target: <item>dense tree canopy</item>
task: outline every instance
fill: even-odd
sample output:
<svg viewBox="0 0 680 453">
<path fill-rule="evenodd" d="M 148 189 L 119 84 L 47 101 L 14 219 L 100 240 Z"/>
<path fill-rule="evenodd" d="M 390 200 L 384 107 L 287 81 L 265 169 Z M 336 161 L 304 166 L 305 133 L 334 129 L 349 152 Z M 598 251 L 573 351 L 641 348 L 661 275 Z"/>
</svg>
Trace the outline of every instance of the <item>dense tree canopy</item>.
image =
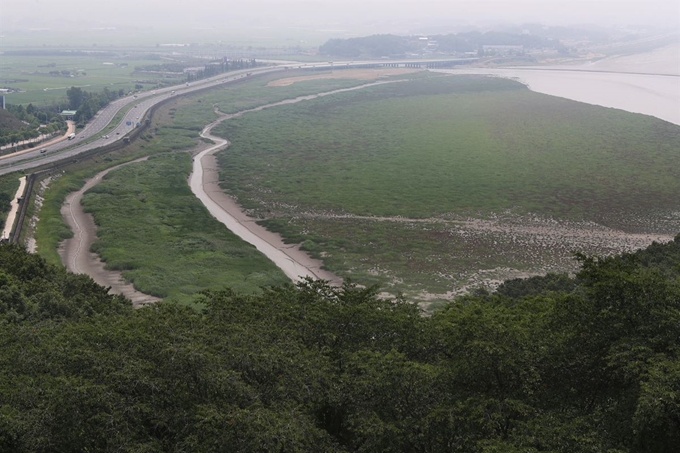
<svg viewBox="0 0 680 453">
<path fill-rule="evenodd" d="M 671 452 L 680 444 L 680 236 L 667 245 L 656 244 L 636 254 L 601 259 L 582 257 L 582 269 L 575 278 L 555 275 L 506 283 L 498 293 L 463 297 L 431 316 L 423 316 L 416 306 L 402 299 L 381 299 L 376 288 L 333 288 L 319 281 L 266 289 L 259 295 L 240 295 L 227 289 L 202 293 L 202 310 L 162 303 L 134 311 L 122 297 L 111 296 L 85 276 L 69 274 L 12 245 L 0 245 L 0 451 L 25 452 L 122 451 L 126 452 L 237 451 L 317 452 Z"/>
<path fill-rule="evenodd" d="M 79 122 L 84 123 L 90 119 L 101 109 L 108 105 L 112 101 L 124 95 L 124 91 L 121 89 L 116 91 L 112 91 L 105 87 L 101 92 L 97 93 L 89 92 L 77 87 L 71 87 L 66 92 L 69 103 L 69 109 L 78 111 L 73 119 Z"/>
<path fill-rule="evenodd" d="M 59 115 L 57 111 L 53 110 L 49 107 L 44 107 L 39 109 L 30 104 L 24 108 L 24 106 L 8 104 L 6 110 L 0 110 L 0 146 L 4 145 L 17 143 L 21 141 L 36 138 L 42 134 L 51 134 L 61 130 L 65 130 L 67 126 L 64 120 Z"/>
</svg>

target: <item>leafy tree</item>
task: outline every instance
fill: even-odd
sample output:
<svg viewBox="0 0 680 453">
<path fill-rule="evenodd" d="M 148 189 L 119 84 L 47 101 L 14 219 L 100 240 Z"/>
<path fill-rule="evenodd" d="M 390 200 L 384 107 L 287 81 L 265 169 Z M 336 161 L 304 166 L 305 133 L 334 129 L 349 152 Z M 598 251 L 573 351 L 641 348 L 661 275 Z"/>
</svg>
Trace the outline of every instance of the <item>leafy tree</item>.
<svg viewBox="0 0 680 453">
<path fill-rule="evenodd" d="M 464 296 L 428 318 L 403 298 L 381 299 L 376 289 L 347 284 L 337 289 L 317 280 L 265 289 L 258 295 L 242 295 L 228 289 L 201 293 L 199 310 L 164 302 L 134 311 L 124 298 L 110 295 L 86 276 L 70 274 L 15 245 L 0 245 L 0 450 L 18 452 L 122 451 L 443 452 L 672 452 L 680 442 L 680 342 L 680 281 L 677 274 L 680 257 L 680 235 L 670 244 L 655 244 L 638 253 L 607 258 L 580 257 L 583 269 L 573 278 L 555 275 L 523 282 L 507 282 L 499 293 Z"/>
<path fill-rule="evenodd" d="M 84 91 L 78 87 L 72 87 L 66 91 L 67 97 L 69 101 L 69 107 L 71 110 L 75 110 L 79 109 L 85 97 Z"/>
</svg>

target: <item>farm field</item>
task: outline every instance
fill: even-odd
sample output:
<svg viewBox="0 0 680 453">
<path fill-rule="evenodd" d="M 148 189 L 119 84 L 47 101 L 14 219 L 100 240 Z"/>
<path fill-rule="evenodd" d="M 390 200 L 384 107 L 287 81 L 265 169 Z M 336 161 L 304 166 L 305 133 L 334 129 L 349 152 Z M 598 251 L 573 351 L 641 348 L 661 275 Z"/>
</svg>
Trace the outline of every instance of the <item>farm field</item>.
<svg viewBox="0 0 680 453">
<path fill-rule="evenodd" d="M 158 75 L 135 74 L 135 68 L 161 64 L 167 61 L 150 52 L 146 55 L 139 53 L 131 55 L 125 52 L 115 52 L 103 50 L 98 54 L 73 56 L 55 55 L 0 55 L 0 86 L 20 91 L 6 94 L 6 103 L 26 105 L 32 103 L 38 106 L 67 101 L 66 90 L 74 86 L 90 92 L 99 92 L 106 88 L 113 92 L 123 89 L 126 93 L 135 89 L 135 85 L 140 84 L 146 89 L 151 89 L 157 86 Z M 183 82 L 183 79 L 163 79 L 163 83 L 170 84 Z M 56 71 L 60 74 L 49 74 Z"/>
<path fill-rule="evenodd" d="M 592 106 L 531 92 L 522 85 L 508 80 L 464 76 L 426 79 L 385 85 L 250 114 L 225 122 L 212 132 L 231 140 L 232 146 L 220 154 L 222 186 L 267 227 L 283 234 L 290 242 L 300 242 L 317 257 L 323 258 L 330 270 L 363 283 L 377 283 L 430 298 L 498 279 L 576 268 L 571 252 L 608 254 L 645 246 L 653 239 L 668 240 L 680 230 L 680 127 L 650 117 Z"/>
<path fill-rule="evenodd" d="M 394 80 L 439 77 L 439 75 L 423 71 L 416 73 L 412 72 L 392 73 L 382 70 L 357 72 L 341 70 L 331 71 L 317 71 L 313 72 L 292 70 L 284 74 L 276 73 L 262 76 L 234 85 L 230 85 L 219 91 L 211 91 L 198 97 L 200 101 L 218 105 L 220 110 L 225 113 L 234 113 L 263 105 L 310 94 L 358 86 L 377 80 Z"/>
</svg>

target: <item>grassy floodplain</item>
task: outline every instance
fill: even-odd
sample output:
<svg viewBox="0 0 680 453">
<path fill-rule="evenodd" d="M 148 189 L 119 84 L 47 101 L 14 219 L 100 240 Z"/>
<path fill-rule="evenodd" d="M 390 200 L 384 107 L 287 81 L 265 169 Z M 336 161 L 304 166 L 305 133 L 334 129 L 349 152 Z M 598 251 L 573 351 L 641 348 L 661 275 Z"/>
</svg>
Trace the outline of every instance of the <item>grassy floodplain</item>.
<svg viewBox="0 0 680 453">
<path fill-rule="evenodd" d="M 571 250 L 578 249 L 591 253 L 612 253 L 617 247 L 607 240 L 607 226 L 631 233 L 658 232 L 676 234 L 680 219 L 680 127 L 649 117 L 593 106 L 531 92 L 521 84 L 508 80 L 469 76 L 431 78 L 381 86 L 253 113 L 227 122 L 213 132 L 229 139 L 233 146 L 220 154 L 223 187 L 269 227 L 293 242 L 300 242 L 335 272 L 369 283 L 393 284 L 397 289 L 443 292 L 484 279 L 572 268 Z M 571 242 L 562 240 L 550 231 L 588 231 L 593 228 L 600 233 Z M 516 229 L 492 227 L 499 221 Z M 474 221 L 483 222 L 484 229 L 475 228 Z"/>
<path fill-rule="evenodd" d="M 223 87 L 218 91 L 180 98 L 160 109 L 155 116 L 148 134 L 122 151 L 79 162 L 50 184 L 41 212 L 36 234 L 39 252 L 51 262 L 61 261 L 56 251 L 60 241 L 70 236 L 70 231 L 61 219 L 59 209 L 68 193 L 81 187 L 84 180 L 105 168 L 145 155 L 155 156 L 147 162 L 137 163 L 110 173 L 103 182 L 88 192 L 83 200 L 86 210 L 94 215 L 98 228 L 98 240 L 92 248 L 106 260 L 108 268 L 120 270 L 140 291 L 182 302 L 192 301 L 194 293 L 204 289 L 227 286 L 246 292 L 258 292 L 260 287 L 284 282 L 286 278 L 276 267 L 252 247 L 234 236 L 212 218 L 190 191 L 186 182 L 190 170 L 191 152 L 200 142 L 198 135 L 201 129 L 216 118 L 213 106 L 217 102 L 226 112 L 239 110 L 320 91 L 319 81 L 308 81 L 276 88 L 266 86 L 277 77 L 262 77 Z M 362 84 L 367 81 L 346 79 L 325 81 L 325 89 L 341 88 Z M 295 75 L 292 71 L 285 76 Z"/>
<path fill-rule="evenodd" d="M 123 275 L 145 293 L 181 301 L 199 291 L 227 286 L 244 293 L 257 292 L 261 286 L 286 283 L 287 277 L 252 246 L 243 242 L 211 216 L 195 197 L 185 182 L 191 167 L 191 156 L 187 153 L 166 153 L 150 160 L 121 168 L 89 191 L 83 201 L 85 212 L 92 212 L 99 227 L 97 231 L 98 240 L 92 245 L 92 250 L 99 253 L 110 269 L 123 271 Z"/>
</svg>

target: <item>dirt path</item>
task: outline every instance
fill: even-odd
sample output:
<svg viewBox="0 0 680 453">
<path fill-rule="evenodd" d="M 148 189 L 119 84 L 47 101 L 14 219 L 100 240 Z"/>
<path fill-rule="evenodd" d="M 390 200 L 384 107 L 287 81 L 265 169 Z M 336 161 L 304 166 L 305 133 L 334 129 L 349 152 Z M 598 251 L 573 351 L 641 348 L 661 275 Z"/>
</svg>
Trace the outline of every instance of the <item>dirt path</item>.
<svg viewBox="0 0 680 453">
<path fill-rule="evenodd" d="M 205 128 L 201 135 L 212 140 L 217 144 L 201 151 L 194 159 L 193 173 L 190 177 L 191 188 L 214 216 L 240 237 L 250 243 L 267 256 L 295 282 L 305 277 L 328 280 L 333 284 L 340 285 L 343 280 L 333 274 L 321 269 L 323 263 L 310 257 L 296 245 L 284 244 L 280 236 L 256 224 L 254 219 L 247 217 L 233 199 L 221 191 L 218 185 L 218 170 L 213 153 L 219 149 L 229 145 L 227 141 L 209 134 L 210 129 L 222 121 L 247 113 L 279 105 L 283 105 L 341 92 L 354 90 L 387 83 L 395 83 L 401 81 L 381 81 L 350 88 L 331 91 L 282 101 L 247 110 L 231 115 L 225 115 Z M 112 292 L 122 294 L 132 300 L 135 306 L 155 302 L 161 299 L 136 291 L 132 285 L 125 282 L 120 272 L 106 270 L 103 263 L 96 254 L 89 251 L 91 245 L 96 237 L 96 227 L 92 216 L 83 212 L 81 204 L 82 197 L 86 191 L 98 184 L 107 173 L 120 167 L 147 159 L 143 158 L 112 167 L 99 173 L 87 181 L 83 188 L 68 195 L 61 209 L 62 216 L 74 233 L 74 237 L 63 242 L 58 249 L 63 263 L 70 272 L 88 274 L 100 285 L 110 287 Z"/>
<path fill-rule="evenodd" d="M 59 253 L 66 268 L 73 273 L 83 273 L 88 275 L 100 285 L 111 288 L 111 292 L 123 295 L 131 300 L 135 306 L 145 305 L 162 299 L 142 293 L 134 289 L 133 285 L 125 282 L 120 272 L 104 269 L 104 264 L 97 255 L 89 251 L 92 244 L 96 237 L 96 226 L 92 216 L 84 212 L 81 205 L 81 201 L 85 192 L 99 183 L 106 174 L 120 167 L 145 160 L 146 157 L 109 168 L 99 173 L 87 181 L 79 191 L 70 193 L 61 208 L 61 214 L 70 227 L 74 234 L 73 238 L 66 240 L 60 245 Z"/>
</svg>

